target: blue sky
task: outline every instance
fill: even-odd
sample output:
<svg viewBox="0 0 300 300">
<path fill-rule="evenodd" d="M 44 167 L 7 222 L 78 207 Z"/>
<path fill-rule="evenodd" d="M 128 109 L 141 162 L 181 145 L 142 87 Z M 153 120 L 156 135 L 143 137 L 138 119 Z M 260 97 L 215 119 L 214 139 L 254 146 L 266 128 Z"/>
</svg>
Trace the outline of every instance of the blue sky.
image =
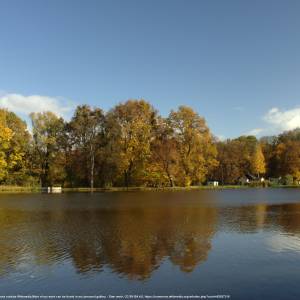
<svg viewBox="0 0 300 300">
<path fill-rule="evenodd" d="M 181 105 L 189 105 L 206 118 L 208 124 L 215 135 L 226 137 L 233 137 L 251 132 L 261 136 L 300 126 L 300 0 L 247 1 L 137 0 L 86 1 L 64 0 L 23 1 L 0 0 L 0 105 L 15 111 L 23 117 L 30 111 L 49 109 L 68 117 L 76 104 L 87 103 L 107 110 L 117 103 L 130 98 L 143 98 L 149 101 L 164 115 Z"/>
</svg>

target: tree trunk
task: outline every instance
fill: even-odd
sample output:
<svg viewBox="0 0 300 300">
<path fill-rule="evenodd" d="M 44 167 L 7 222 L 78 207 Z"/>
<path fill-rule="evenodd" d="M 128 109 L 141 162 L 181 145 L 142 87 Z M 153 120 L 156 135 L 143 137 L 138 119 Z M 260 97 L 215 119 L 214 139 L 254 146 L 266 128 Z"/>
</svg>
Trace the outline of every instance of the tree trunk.
<svg viewBox="0 0 300 300">
<path fill-rule="evenodd" d="M 174 185 L 172 177 L 168 171 L 169 170 L 166 171 L 168 179 L 170 183 L 170 186 L 173 187 L 174 187 Z"/>
<path fill-rule="evenodd" d="M 94 153 L 92 147 L 91 148 L 91 162 L 90 177 L 90 184 L 91 192 L 93 192 L 94 188 L 94 170 L 95 160 Z"/>
<path fill-rule="evenodd" d="M 128 187 L 128 175 L 127 171 L 124 171 L 124 183 L 126 187 L 127 189 Z"/>
<path fill-rule="evenodd" d="M 47 150 L 46 155 L 42 168 L 42 175 L 41 177 L 42 187 L 48 187 L 50 185 L 49 178 L 49 172 L 50 168 L 49 163 L 49 157 L 50 155 L 48 151 Z"/>
<path fill-rule="evenodd" d="M 221 178 L 222 182 L 222 187 L 224 184 L 224 174 L 223 167 L 221 167 L 221 176 L 222 180 Z"/>
</svg>

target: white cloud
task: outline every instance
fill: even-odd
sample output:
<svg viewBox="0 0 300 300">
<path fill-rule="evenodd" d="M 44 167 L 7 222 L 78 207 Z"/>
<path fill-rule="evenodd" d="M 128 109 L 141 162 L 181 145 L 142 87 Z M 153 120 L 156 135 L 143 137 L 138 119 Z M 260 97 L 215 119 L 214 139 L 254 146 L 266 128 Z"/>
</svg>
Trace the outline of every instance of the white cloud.
<svg viewBox="0 0 300 300">
<path fill-rule="evenodd" d="M 296 128 L 300 128 L 300 107 L 295 108 L 287 110 L 281 110 L 278 108 L 274 107 L 265 114 L 262 119 L 266 125 L 261 128 L 256 128 L 251 130 L 246 133 L 246 135 L 262 136 L 262 134 L 267 135 L 279 134 L 284 131 L 292 130 Z"/>
<path fill-rule="evenodd" d="M 59 98 L 37 95 L 31 95 L 27 96 L 19 94 L 9 94 L 8 93 L 0 95 L 0 107 L 3 107 L 18 114 L 22 114 L 27 115 L 33 112 L 38 112 L 51 111 L 59 116 L 65 117 L 74 109 L 75 105 L 73 102 L 69 101 Z"/>
<path fill-rule="evenodd" d="M 256 128 L 254 129 L 253 129 L 245 133 L 245 135 L 251 135 L 256 136 L 262 133 L 264 130 L 263 128 Z"/>
<path fill-rule="evenodd" d="M 298 107 L 296 108 L 284 111 L 277 108 L 273 108 L 264 116 L 263 120 L 269 124 L 273 126 L 276 131 L 282 131 L 296 129 L 294 128 L 300 127 L 300 108 Z"/>
</svg>

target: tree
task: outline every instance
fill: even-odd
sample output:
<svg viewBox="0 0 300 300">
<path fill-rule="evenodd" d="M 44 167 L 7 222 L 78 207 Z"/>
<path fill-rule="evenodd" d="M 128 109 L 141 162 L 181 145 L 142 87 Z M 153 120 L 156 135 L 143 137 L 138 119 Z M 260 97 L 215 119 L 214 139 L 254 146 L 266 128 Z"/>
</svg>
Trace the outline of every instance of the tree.
<svg viewBox="0 0 300 300">
<path fill-rule="evenodd" d="M 13 134 L 10 143 L 10 147 L 8 152 L 9 160 L 9 172 L 5 183 L 14 184 L 24 184 L 28 181 L 30 176 L 28 168 L 28 156 L 30 141 L 30 135 L 27 129 L 27 124 L 22 120 L 14 113 L 9 111 L 5 111 L 6 119 L 6 124 L 11 130 Z"/>
<path fill-rule="evenodd" d="M 218 151 L 217 159 L 219 163 L 218 167 L 215 170 L 214 175 L 215 179 L 219 180 L 222 184 L 236 184 L 239 180 L 245 173 L 243 165 L 244 159 L 241 155 L 242 154 L 241 145 L 240 141 L 234 140 L 225 140 L 227 141 L 217 143 L 217 153 Z"/>
<path fill-rule="evenodd" d="M 155 130 L 154 134 L 155 136 L 151 144 L 151 158 L 147 167 L 147 180 L 152 182 L 152 185 L 159 185 L 161 186 L 168 185 L 172 187 L 175 185 L 175 180 L 177 164 L 176 165 L 177 157 L 176 141 L 172 134 L 172 130 L 169 125 L 167 120 L 161 117 L 157 119 L 157 123 L 154 130 Z"/>
<path fill-rule="evenodd" d="M 203 118 L 189 107 L 180 106 L 177 111 L 171 111 L 167 118 L 161 117 L 149 103 L 143 100 L 130 100 L 115 106 L 106 115 L 100 108 L 92 108 L 87 105 L 78 106 L 70 123 L 50 112 L 31 113 L 32 127 L 32 135 L 28 132 L 26 124 L 15 114 L 5 109 L 0 109 L 0 184 L 34 185 L 39 179 L 42 186 L 50 186 L 57 183 L 67 186 L 90 186 L 92 190 L 96 186 L 110 186 L 114 185 L 131 186 L 186 186 L 200 184 L 211 179 L 219 180 L 223 184 L 238 184 L 244 176 L 255 176 L 279 177 L 292 176 L 294 181 L 300 181 L 300 129 L 285 132 L 277 136 L 265 137 L 258 140 L 253 136 L 242 136 L 224 141 L 216 141 Z"/>
<path fill-rule="evenodd" d="M 218 155 L 218 159 L 219 165 L 216 169 L 214 173 L 215 177 L 223 183 L 221 184 L 237 184 L 242 177 L 247 176 L 252 176 L 254 172 L 256 174 L 259 167 L 259 172 L 264 173 L 262 166 L 263 162 L 260 151 L 257 147 L 259 147 L 257 139 L 253 136 L 243 136 L 231 140 L 229 139 L 225 141 L 217 143 Z"/>
<path fill-rule="evenodd" d="M 50 186 L 57 182 L 57 181 L 61 182 L 63 178 L 56 178 L 59 173 L 60 177 L 63 172 L 62 167 L 58 172 L 57 168 L 62 166 L 60 164 L 56 164 L 56 160 L 60 159 L 61 151 L 59 142 L 62 135 L 63 130 L 64 126 L 64 122 L 62 118 L 57 117 L 54 113 L 50 112 L 44 112 L 42 113 L 31 113 L 30 115 L 32 122 L 33 140 L 34 158 L 36 161 L 36 170 L 39 177 L 42 186 Z"/>
<path fill-rule="evenodd" d="M 101 109 L 96 108 L 92 110 L 87 104 L 82 106 L 78 106 L 72 119 L 69 124 L 70 136 L 70 141 L 75 149 L 72 150 L 78 151 L 79 155 L 83 156 L 83 163 L 87 166 L 89 171 L 86 177 L 89 178 L 90 184 L 92 191 L 94 187 L 95 163 L 95 157 L 97 152 L 103 146 L 104 126 L 105 117 Z"/>
<path fill-rule="evenodd" d="M 23 121 L 12 112 L 8 111 L 5 109 L 0 109 L 0 116 L 2 155 L 1 153 L 2 161 L 2 180 L 7 184 L 21 184 L 26 182 L 28 174 L 27 174 L 27 155 L 29 146 L 30 136 L 27 130 L 26 123 Z"/>
<path fill-rule="evenodd" d="M 13 134 L 12 130 L 7 127 L 6 121 L 5 114 L 1 113 L 0 116 L 0 181 L 4 179 L 6 176 L 8 172 L 8 168 L 9 166 L 8 162 L 9 158 L 7 155 L 8 150 L 9 150 L 11 141 Z"/>
<path fill-rule="evenodd" d="M 264 174 L 266 170 L 265 165 L 265 159 L 260 145 L 259 142 L 255 148 L 251 161 L 251 171 L 259 177 L 260 174 Z"/>
<path fill-rule="evenodd" d="M 151 154 L 150 143 L 153 138 L 153 127 L 155 123 L 156 116 L 156 112 L 152 106 L 147 102 L 143 100 L 129 100 L 126 102 L 118 105 L 107 114 L 106 123 L 107 151 L 111 154 L 109 159 L 111 164 L 116 164 L 117 177 L 122 176 L 124 181 L 124 185 L 127 187 L 133 183 L 139 184 L 143 181 L 145 165 Z"/>
<path fill-rule="evenodd" d="M 278 143 L 275 148 L 274 154 L 275 154 L 277 161 L 277 169 L 280 175 L 283 176 L 289 174 L 291 174 L 295 179 L 299 179 L 300 163 L 300 141 L 296 141 L 286 140 L 288 141 Z"/>
<path fill-rule="evenodd" d="M 283 177 L 283 181 L 284 185 L 293 185 L 294 181 L 293 183 L 293 176 L 291 174 L 287 174 Z"/>
<path fill-rule="evenodd" d="M 264 152 L 267 159 L 268 173 L 269 176 L 278 177 L 282 177 L 286 175 L 292 175 L 295 180 L 300 180 L 300 129 L 296 129 L 294 130 L 285 132 L 276 137 L 274 137 L 271 139 L 264 138 Z"/>
<path fill-rule="evenodd" d="M 267 137 L 262 137 L 259 142 L 261 147 L 262 151 L 265 161 L 265 173 L 267 177 L 273 177 L 277 175 L 275 175 L 276 169 L 276 161 L 274 155 L 274 146 L 277 140 L 277 137 L 275 136 L 269 136 L 271 137 L 265 136 Z"/>
<path fill-rule="evenodd" d="M 168 120 L 169 124 L 172 129 L 172 134 L 175 140 L 178 153 L 178 163 L 179 167 L 177 175 L 177 180 L 180 185 L 188 186 L 192 184 L 197 184 L 205 181 L 206 177 L 210 170 L 217 166 L 217 162 L 216 158 L 217 152 L 212 137 L 204 119 L 201 117 L 189 107 L 180 106 L 178 111 L 171 111 Z"/>
</svg>

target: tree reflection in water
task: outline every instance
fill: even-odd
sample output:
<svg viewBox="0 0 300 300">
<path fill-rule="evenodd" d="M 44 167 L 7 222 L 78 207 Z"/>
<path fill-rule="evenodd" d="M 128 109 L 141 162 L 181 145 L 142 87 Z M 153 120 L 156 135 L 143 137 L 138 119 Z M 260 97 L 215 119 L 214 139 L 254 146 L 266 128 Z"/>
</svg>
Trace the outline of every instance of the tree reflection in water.
<svg viewBox="0 0 300 300">
<path fill-rule="evenodd" d="M 32 206 L 25 208 L 21 202 L 16 205 L 10 205 L 8 200 L 3 202 L 0 211 L 0 275 L 22 270 L 28 265 L 51 265 L 66 261 L 72 263 L 78 273 L 84 274 L 101 271 L 104 267 L 108 267 L 114 272 L 129 279 L 142 280 L 149 278 L 154 270 L 160 266 L 164 259 L 168 259 L 184 272 L 192 272 L 197 266 L 206 261 L 212 246 L 211 241 L 217 230 L 227 230 L 244 233 L 250 233 L 262 229 L 267 230 L 275 226 L 291 234 L 298 234 L 300 230 L 300 222 L 295 211 L 300 212 L 300 204 L 269 205 L 261 204 L 232 207 L 219 207 L 214 203 L 213 194 L 202 194 L 201 199 L 193 193 L 118 193 L 101 200 L 94 196 L 85 203 L 83 199 L 76 199 L 72 203 L 72 196 L 64 196 L 56 201 L 48 199 L 35 209 L 33 199 Z"/>
</svg>

